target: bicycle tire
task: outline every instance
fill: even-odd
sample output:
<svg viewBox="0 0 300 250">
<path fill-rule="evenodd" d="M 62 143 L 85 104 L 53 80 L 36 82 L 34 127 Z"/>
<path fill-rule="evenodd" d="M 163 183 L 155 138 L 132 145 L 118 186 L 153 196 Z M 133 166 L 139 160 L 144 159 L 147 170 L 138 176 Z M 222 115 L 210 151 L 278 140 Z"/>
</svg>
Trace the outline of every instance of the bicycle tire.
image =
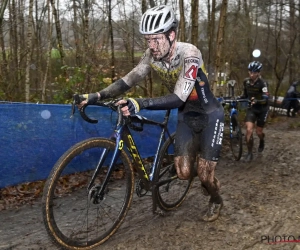
<svg viewBox="0 0 300 250">
<path fill-rule="evenodd" d="M 158 160 L 158 165 L 154 173 L 154 182 L 157 183 L 161 181 L 166 179 L 170 179 L 170 181 L 163 185 L 157 187 L 156 191 L 152 194 L 157 196 L 155 199 L 158 205 L 161 209 L 165 211 L 169 211 L 179 207 L 185 199 L 191 187 L 194 177 L 192 174 L 189 180 L 181 180 L 177 177 L 176 170 L 174 164 L 174 151 L 175 133 L 173 133 L 164 143 L 159 153 Z"/>
<path fill-rule="evenodd" d="M 45 184 L 42 201 L 42 210 L 44 223 L 48 234 L 55 244 L 64 249 L 90 249 L 103 243 L 111 237 L 121 225 L 127 213 L 132 201 L 134 186 L 134 173 L 130 159 L 124 150 L 122 150 L 119 159 L 106 187 L 104 197 L 97 205 L 91 201 L 92 191 L 88 192 L 87 186 L 99 161 L 102 149 L 108 149 L 109 152 L 96 178 L 92 189 L 94 190 L 100 187 L 103 180 L 107 172 L 106 166 L 109 164 L 116 145 L 114 141 L 103 138 L 91 138 L 76 144 L 64 153 L 56 163 L 53 168 Z"/>
<path fill-rule="evenodd" d="M 236 114 L 233 114 L 231 118 L 231 123 L 232 129 L 230 129 L 230 144 L 231 150 L 235 160 L 238 161 L 240 160 L 242 155 L 243 145 L 242 132 L 241 127 Z"/>
</svg>

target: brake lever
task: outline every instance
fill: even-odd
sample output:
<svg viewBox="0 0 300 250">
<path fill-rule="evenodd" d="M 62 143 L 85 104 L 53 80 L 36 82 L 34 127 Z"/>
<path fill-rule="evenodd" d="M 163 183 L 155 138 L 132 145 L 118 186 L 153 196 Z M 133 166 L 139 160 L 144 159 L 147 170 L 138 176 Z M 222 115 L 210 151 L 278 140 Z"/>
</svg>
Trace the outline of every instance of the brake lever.
<svg viewBox="0 0 300 250">
<path fill-rule="evenodd" d="M 80 114 L 82 118 L 86 121 L 90 123 L 98 123 L 98 120 L 89 118 L 85 113 L 85 109 L 87 106 L 88 105 L 83 105 L 80 109 L 79 107 Z M 71 117 L 70 117 L 71 119 L 74 115 L 75 111 L 75 106 L 81 103 L 81 101 L 79 95 L 80 94 L 74 94 L 73 97 L 72 108 L 71 113 Z"/>
</svg>

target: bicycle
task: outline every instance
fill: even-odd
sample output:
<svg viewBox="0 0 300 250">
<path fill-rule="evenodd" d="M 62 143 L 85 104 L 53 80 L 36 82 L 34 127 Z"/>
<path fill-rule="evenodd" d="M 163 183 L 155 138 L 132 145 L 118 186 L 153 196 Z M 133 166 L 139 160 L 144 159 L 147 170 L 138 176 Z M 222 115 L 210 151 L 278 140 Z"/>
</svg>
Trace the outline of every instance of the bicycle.
<svg viewBox="0 0 300 250">
<path fill-rule="evenodd" d="M 240 160 L 242 155 L 243 149 L 243 135 L 239 120 L 238 119 L 238 103 L 241 102 L 249 102 L 249 100 L 247 99 L 236 99 L 234 98 L 230 99 L 222 98 L 218 98 L 218 99 L 222 104 L 224 108 L 225 112 L 225 122 L 230 124 L 229 125 L 229 131 L 230 147 L 235 160 L 238 161 Z M 229 104 L 227 109 L 225 109 L 226 104 Z"/>
<path fill-rule="evenodd" d="M 181 205 L 190 189 L 194 176 L 191 176 L 189 180 L 180 180 L 177 176 L 173 161 L 175 133 L 170 134 L 167 126 L 170 115 L 170 110 L 166 111 L 163 122 L 154 121 L 138 115 L 126 117 L 122 115 L 120 106 L 115 106 L 116 100 L 105 102 L 100 102 L 95 105 L 109 108 L 117 113 L 117 120 L 114 131 L 110 138 L 90 138 L 77 143 L 65 152 L 55 164 L 45 184 L 42 201 L 44 223 L 48 233 L 56 245 L 68 249 L 91 249 L 104 243 L 115 233 L 122 223 L 130 207 L 133 198 L 134 186 L 134 178 L 138 178 L 136 185 L 136 193 L 139 197 L 143 197 L 149 192 L 152 197 L 152 212 L 157 213 L 157 206 L 163 211 L 173 210 Z M 131 130 L 142 131 L 144 124 L 160 127 L 161 131 L 156 152 L 151 167 L 147 168 L 143 162 L 131 132 Z M 84 120 L 96 124 L 97 120 L 91 119 L 85 112 L 86 105 L 80 109 L 80 114 Z M 80 102 L 75 94 L 72 109 L 72 115 L 75 110 L 75 104 Z"/>
</svg>

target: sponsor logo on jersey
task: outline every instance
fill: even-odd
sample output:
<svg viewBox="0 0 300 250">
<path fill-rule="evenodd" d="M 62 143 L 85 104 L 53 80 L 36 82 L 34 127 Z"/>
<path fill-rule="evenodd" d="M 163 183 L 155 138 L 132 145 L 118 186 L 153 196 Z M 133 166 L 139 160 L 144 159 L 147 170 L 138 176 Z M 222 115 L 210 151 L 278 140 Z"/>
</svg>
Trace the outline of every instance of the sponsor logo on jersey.
<svg viewBox="0 0 300 250">
<path fill-rule="evenodd" d="M 193 83 L 189 81 L 185 81 L 183 90 L 182 91 L 183 96 L 184 95 L 188 95 L 190 93 L 193 86 Z"/>
<path fill-rule="evenodd" d="M 190 80 L 195 80 L 197 76 L 197 73 L 200 61 L 199 58 L 193 57 L 189 57 L 184 60 L 184 78 Z"/>
<path fill-rule="evenodd" d="M 205 103 L 208 103 L 208 100 L 205 93 L 204 88 L 201 88 L 201 91 L 202 97 Z"/>
<path fill-rule="evenodd" d="M 266 93 L 267 91 L 268 93 L 268 91 L 267 87 L 263 87 L 262 90 L 262 91 Z"/>
</svg>

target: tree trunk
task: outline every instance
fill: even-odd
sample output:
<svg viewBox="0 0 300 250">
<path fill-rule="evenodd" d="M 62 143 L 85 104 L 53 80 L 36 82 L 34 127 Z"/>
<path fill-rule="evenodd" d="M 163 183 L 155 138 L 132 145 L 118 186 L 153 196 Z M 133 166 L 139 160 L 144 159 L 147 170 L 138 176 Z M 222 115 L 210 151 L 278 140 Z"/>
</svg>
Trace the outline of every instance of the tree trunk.
<svg viewBox="0 0 300 250">
<path fill-rule="evenodd" d="M 1 52 L 2 56 L 0 62 L 0 75 L 2 76 L 0 79 L 0 89 L 2 85 L 3 86 L 2 91 L 5 93 L 8 85 L 7 82 L 9 81 L 8 68 L 7 69 L 8 66 L 7 55 L 5 47 L 4 36 L 2 27 L 3 21 L 4 12 L 8 3 L 8 0 L 4 0 L 0 7 L 0 44 Z"/>
<path fill-rule="evenodd" d="M 248 0 L 244 0 L 244 7 L 245 13 L 247 24 L 246 28 L 248 32 L 247 33 L 247 47 L 248 61 L 250 61 L 252 57 L 252 44 L 251 40 L 252 30 L 252 22 L 250 18 L 250 12 L 249 7 L 247 1 Z"/>
<path fill-rule="evenodd" d="M 31 47 L 32 49 L 32 44 L 33 38 L 32 40 L 33 22 L 33 6 L 34 0 L 30 0 L 29 5 L 28 23 L 27 34 L 27 47 L 26 64 L 25 83 L 25 101 L 28 102 L 30 101 L 30 65 L 32 52 Z"/>
<path fill-rule="evenodd" d="M 60 53 L 61 65 L 65 65 L 65 55 L 63 47 L 62 37 L 61 28 L 60 22 L 59 15 L 55 6 L 55 0 L 50 0 L 50 1 L 52 8 L 52 12 L 54 17 L 56 30 L 57 39 L 58 45 L 58 49 Z"/>
<path fill-rule="evenodd" d="M 208 29 L 207 33 L 208 39 L 208 55 L 207 64 L 206 66 L 209 74 L 208 75 L 208 79 L 210 82 L 213 75 L 213 69 L 212 65 L 214 54 L 213 55 L 214 49 L 214 42 L 215 24 L 215 14 L 216 0 L 212 0 L 212 4 L 211 11 L 210 13 L 210 0 L 208 0 Z"/>
<path fill-rule="evenodd" d="M 184 2 L 183 0 L 179 0 L 179 4 L 180 18 L 179 28 L 178 35 L 179 41 L 184 42 L 186 41 L 186 37 L 185 24 L 185 17 L 184 6 Z"/>
<path fill-rule="evenodd" d="M 218 31 L 217 40 L 216 54 L 215 61 L 214 83 L 213 88 L 213 94 L 219 96 L 223 94 L 223 90 L 221 86 L 218 90 L 217 92 L 218 75 L 221 64 L 221 57 L 223 52 L 223 48 L 225 36 L 225 30 L 227 11 L 227 0 L 223 0 L 221 9 L 220 16 Z"/>
<path fill-rule="evenodd" d="M 47 53 L 46 66 L 43 80 L 42 85 L 42 103 L 45 103 L 46 101 L 46 91 L 48 74 L 51 72 L 51 52 L 52 48 L 51 45 L 52 29 L 52 25 L 53 21 L 51 17 L 53 17 L 54 16 L 50 16 L 50 5 L 49 0 L 47 0 L 48 26 L 48 42 L 47 47 L 48 52 Z"/>
<path fill-rule="evenodd" d="M 199 15 L 198 17 L 199 1 L 197 0 L 192 0 L 191 3 L 191 22 L 192 26 L 191 35 L 191 43 L 197 47 L 198 47 L 198 31 Z"/>
<path fill-rule="evenodd" d="M 289 25 L 290 25 L 289 29 L 290 27 L 289 39 L 290 47 L 292 47 L 294 42 L 294 38 L 297 32 L 296 33 L 296 29 L 295 10 L 295 4 L 294 0 L 289 0 L 290 19 Z M 289 62 L 289 82 L 291 82 L 295 80 L 294 78 L 295 70 L 295 57 L 292 57 Z"/>
<path fill-rule="evenodd" d="M 115 63 L 114 46 L 114 37 L 113 33 L 112 18 L 112 13 L 111 0 L 109 0 L 108 3 L 108 22 L 110 38 L 111 56 L 111 77 L 112 81 L 114 81 L 115 75 Z"/>
<path fill-rule="evenodd" d="M 73 8 L 74 22 L 72 23 L 73 29 L 74 38 L 75 46 L 76 66 L 81 67 L 82 65 L 82 58 L 81 45 L 79 32 L 78 28 L 78 24 L 77 7 L 77 1 L 75 0 L 73 0 Z"/>
<path fill-rule="evenodd" d="M 1 27 L 3 22 L 4 12 L 5 10 L 9 0 L 3 0 L 3 1 L 0 6 L 0 25 Z"/>
</svg>

